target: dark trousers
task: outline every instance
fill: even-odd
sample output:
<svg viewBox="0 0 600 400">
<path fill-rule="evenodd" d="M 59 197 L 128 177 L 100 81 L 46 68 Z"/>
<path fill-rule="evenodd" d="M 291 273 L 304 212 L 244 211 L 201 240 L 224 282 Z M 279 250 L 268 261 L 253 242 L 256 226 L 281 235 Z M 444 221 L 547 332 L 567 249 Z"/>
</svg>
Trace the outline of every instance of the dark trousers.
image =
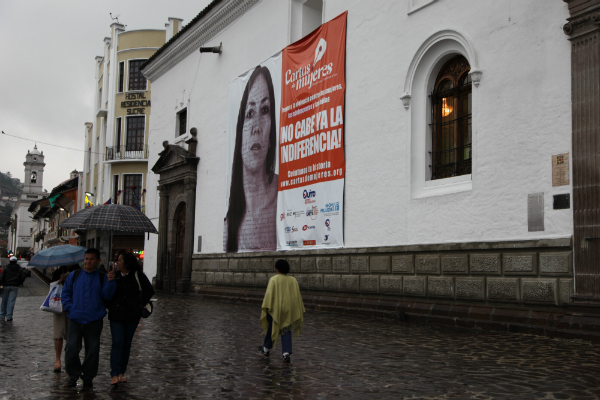
<svg viewBox="0 0 600 400">
<path fill-rule="evenodd" d="M 81 324 L 73 320 L 69 320 L 67 336 L 67 342 L 65 350 L 65 369 L 70 378 L 75 379 L 81 376 L 85 379 L 92 379 L 97 375 L 99 364 L 100 336 L 103 326 L 103 320 L 102 319 L 86 324 Z M 85 354 L 83 364 L 81 363 L 79 355 L 82 347 L 82 338 L 85 344 Z"/>
<path fill-rule="evenodd" d="M 288 331 L 281 335 L 282 353 L 287 353 L 292 354 L 292 331 Z M 272 332 L 273 319 L 267 312 L 267 319 L 269 324 L 268 329 L 266 335 L 264 339 L 263 347 L 267 349 L 273 349 Z"/>
<path fill-rule="evenodd" d="M 110 321 L 110 325 L 112 338 L 112 344 L 110 360 L 111 370 L 111 377 L 117 376 L 126 372 L 127 367 L 130 355 L 131 345 L 135 331 L 139 323 L 139 320 L 134 322 L 130 322 Z"/>
</svg>

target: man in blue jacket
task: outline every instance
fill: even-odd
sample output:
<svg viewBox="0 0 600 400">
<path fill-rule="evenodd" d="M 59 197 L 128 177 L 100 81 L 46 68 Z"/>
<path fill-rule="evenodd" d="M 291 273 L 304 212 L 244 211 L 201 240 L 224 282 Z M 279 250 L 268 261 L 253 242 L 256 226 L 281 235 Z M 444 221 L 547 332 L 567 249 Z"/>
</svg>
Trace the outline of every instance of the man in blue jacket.
<svg viewBox="0 0 600 400">
<path fill-rule="evenodd" d="M 116 288 L 113 270 L 105 274 L 98 272 L 98 265 L 100 261 L 100 252 L 96 249 L 91 248 L 86 251 L 83 270 L 74 271 L 70 273 L 64 284 L 61 298 L 63 309 L 67 314 L 69 320 L 65 353 L 65 369 L 69 376 L 68 387 L 76 386 L 78 378 L 82 378 L 84 387 L 93 387 L 93 378 L 97 375 L 99 363 L 100 337 L 103 326 L 103 319 L 107 314 L 104 300 L 110 300 L 114 295 Z M 82 347 L 82 338 L 85 343 L 85 354 L 83 364 L 81 363 L 79 355 Z"/>
</svg>

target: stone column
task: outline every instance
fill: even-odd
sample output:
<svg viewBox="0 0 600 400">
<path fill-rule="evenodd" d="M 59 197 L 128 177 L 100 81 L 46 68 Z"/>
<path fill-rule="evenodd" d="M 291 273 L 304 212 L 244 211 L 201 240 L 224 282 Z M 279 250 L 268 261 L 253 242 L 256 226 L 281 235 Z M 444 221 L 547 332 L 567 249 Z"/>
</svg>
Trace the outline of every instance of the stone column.
<svg viewBox="0 0 600 400">
<path fill-rule="evenodd" d="M 575 281 L 575 301 L 600 301 L 600 193 L 597 189 L 600 185 L 600 50 L 599 42 L 600 32 L 600 0 L 563 0 L 568 4 L 570 16 L 563 29 L 571 42 L 572 114 L 572 149 L 574 241 L 573 245 Z"/>
<path fill-rule="evenodd" d="M 169 201 L 168 188 L 163 185 L 158 187 L 160 199 L 159 206 L 159 229 L 157 255 L 157 271 L 156 282 L 158 290 L 166 290 L 165 282 L 168 278 L 167 270 L 168 266 L 167 248 L 168 228 L 168 215 Z"/>
<path fill-rule="evenodd" d="M 178 284 L 178 292 L 184 293 L 188 291 L 191 283 L 192 267 L 193 242 L 194 234 L 196 186 L 196 179 L 186 178 L 184 181 L 184 188 L 186 207 L 185 232 L 184 245 L 184 253 L 182 269 L 182 276 Z"/>
</svg>

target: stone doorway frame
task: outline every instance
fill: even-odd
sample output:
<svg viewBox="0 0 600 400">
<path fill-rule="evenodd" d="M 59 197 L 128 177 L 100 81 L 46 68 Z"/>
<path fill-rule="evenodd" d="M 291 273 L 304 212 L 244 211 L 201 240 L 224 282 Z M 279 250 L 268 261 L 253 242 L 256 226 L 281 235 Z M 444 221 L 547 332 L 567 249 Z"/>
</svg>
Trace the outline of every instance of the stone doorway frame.
<svg viewBox="0 0 600 400">
<path fill-rule="evenodd" d="M 159 159 L 152 168 L 153 172 L 159 175 L 158 188 L 160 198 L 159 209 L 159 232 L 157 254 L 156 290 L 168 292 L 184 293 L 188 291 L 191 280 L 196 193 L 197 173 L 197 167 L 200 160 L 196 155 L 197 143 L 197 128 L 191 128 L 191 138 L 184 142 L 188 145 L 188 150 L 176 145 L 170 145 L 167 141 L 163 142 L 164 150 L 159 153 Z M 182 206 L 186 207 L 184 245 L 181 276 L 177 277 L 175 261 L 177 224 L 176 219 Z"/>
</svg>

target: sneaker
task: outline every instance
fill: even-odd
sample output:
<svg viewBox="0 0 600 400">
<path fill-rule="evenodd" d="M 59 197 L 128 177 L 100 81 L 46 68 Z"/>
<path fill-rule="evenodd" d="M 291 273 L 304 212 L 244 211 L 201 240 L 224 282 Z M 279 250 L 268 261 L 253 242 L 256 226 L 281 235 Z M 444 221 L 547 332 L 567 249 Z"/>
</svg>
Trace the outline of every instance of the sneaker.
<svg viewBox="0 0 600 400">
<path fill-rule="evenodd" d="M 8 318 L 7 317 L 6 322 L 12 322 L 13 320 L 13 318 Z"/>
<path fill-rule="evenodd" d="M 290 355 L 288 354 L 284 355 L 283 356 L 283 362 L 286 363 L 290 363 Z"/>
<path fill-rule="evenodd" d="M 78 379 L 79 378 L 69 378 L 68 383 L 67 381 L 66 387 L 76 387 Z"/>
<path fill-rule="evenodd" d="M 269 352 L 265 352 L 263 346 L 258 346 L 257 348 L 258 352 L 266 357 L 269 357 Z"/>
<path fill-rule="evenodd" d="M 93 387 L 93 382 L 92 378 L 88 378 L 84 377 L 83 379 L 82 377 L 83 383 L 83 387 L 87 387 L 89 388 Z"/>
</svg>

